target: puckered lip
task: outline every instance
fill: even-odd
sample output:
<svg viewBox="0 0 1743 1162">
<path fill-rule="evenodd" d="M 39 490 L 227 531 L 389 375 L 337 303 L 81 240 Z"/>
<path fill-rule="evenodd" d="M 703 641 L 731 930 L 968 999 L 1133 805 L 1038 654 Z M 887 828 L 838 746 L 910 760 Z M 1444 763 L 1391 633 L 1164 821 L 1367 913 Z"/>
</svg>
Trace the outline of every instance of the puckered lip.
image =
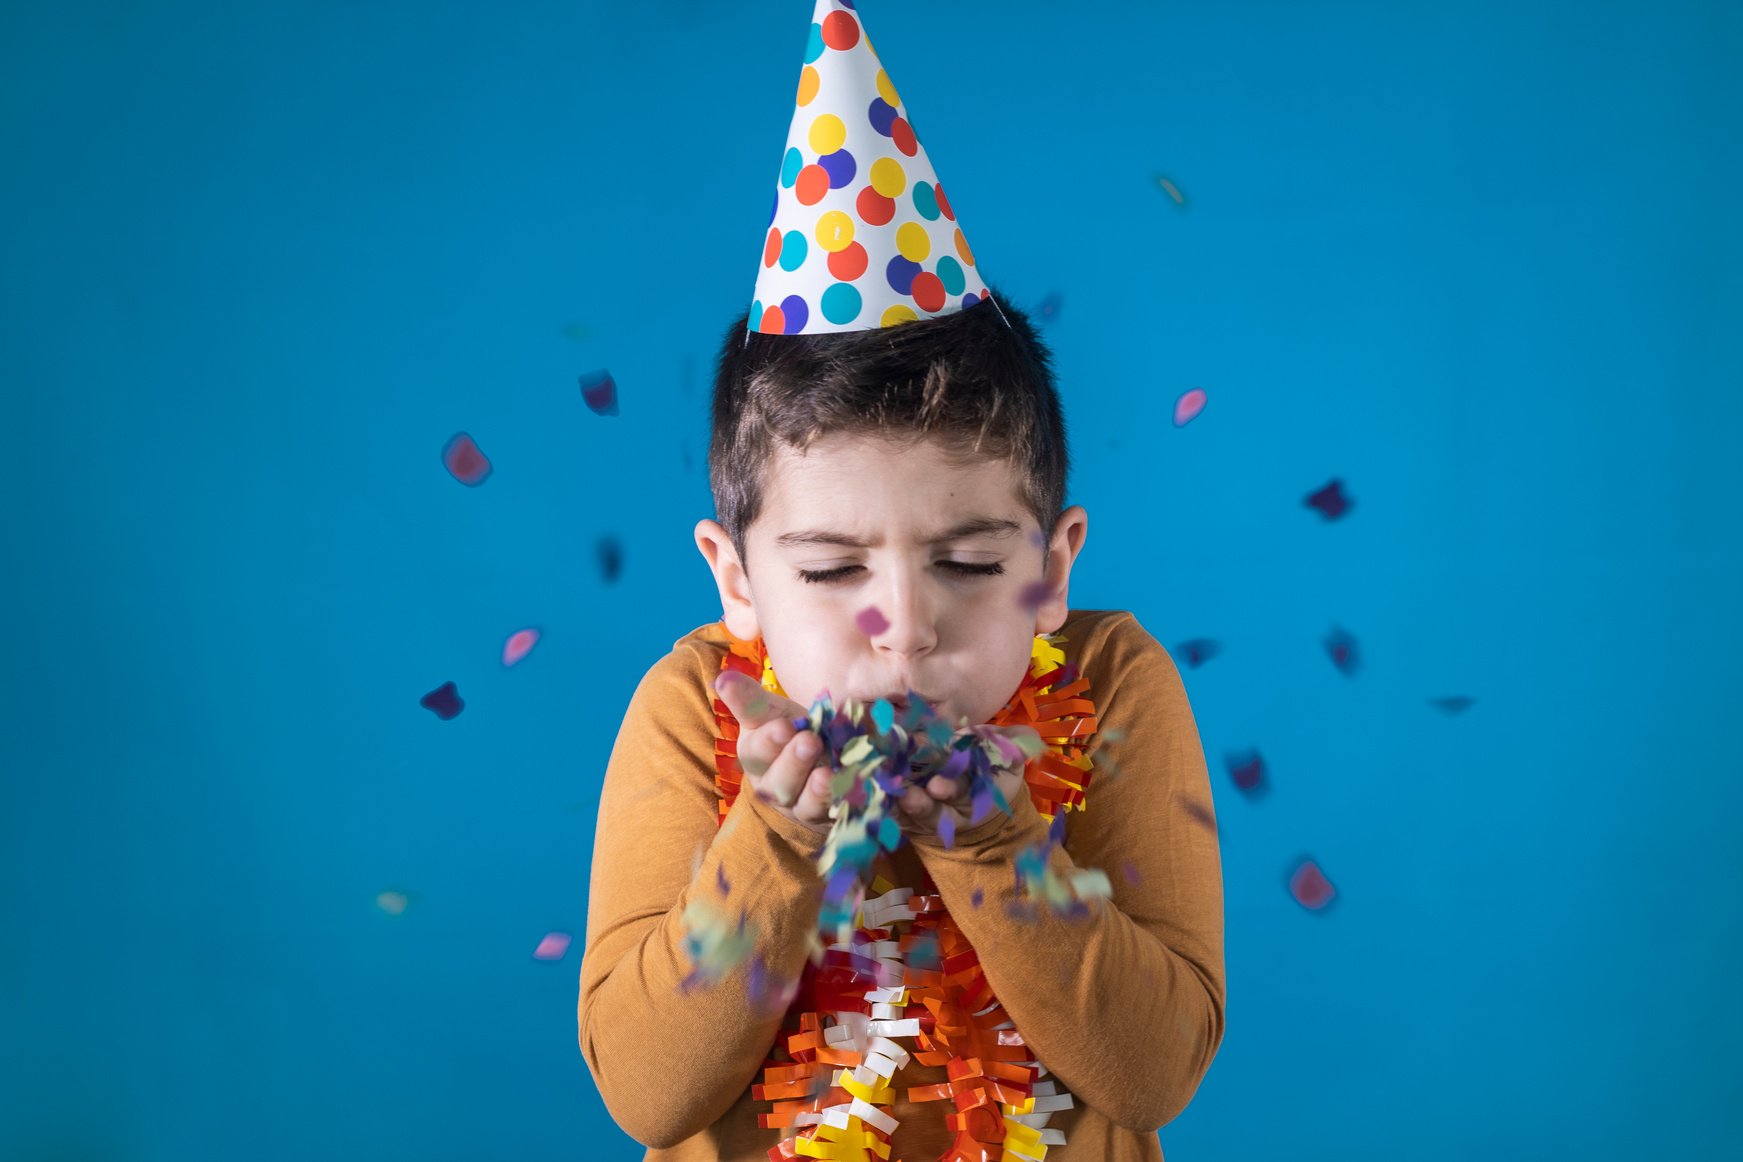
<svg viewBox="0 0 1743 1162">
<path fill-rule="evenodd" d="M 891 703 L 896 710 L 900 711 L 908 709 L 910 700 L 906 691 L 899 693 L 887 693 L 879 695 L 873 695 L 860 699 L 868 704 L 872 703 L 881 698 Z M 913 691 L 914 697 L 923 699 L 929 707 L 935 708 L 939 705 L 941 700 L 922 693 L 918 691 Z"/>
</svg>

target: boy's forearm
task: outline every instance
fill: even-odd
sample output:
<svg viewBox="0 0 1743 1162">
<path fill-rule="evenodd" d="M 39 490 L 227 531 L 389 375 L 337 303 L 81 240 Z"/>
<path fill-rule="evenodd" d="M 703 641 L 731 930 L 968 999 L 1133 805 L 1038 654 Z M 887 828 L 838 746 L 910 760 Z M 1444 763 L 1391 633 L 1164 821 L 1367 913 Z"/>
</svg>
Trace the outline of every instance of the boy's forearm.
<svg viewBox="0 0 1743 1162">
<path fill-rule="evenodd" d="M 747 794 L 736 804 L 719 834 L 708 844 L 696 876 L 668 910 L 657 914 L 630 911 L 604 916 L 584 955 L 578 1016 L 580 1046 L 607 1107 L 628 1134 L 650 1148 L 669 1147 L 702 1130 L 726 1112 L 752 1082 L 772 1047 L 785 1011 L 777 989 L 799 978 L 817 920 L 823 890 L 809 857 L 804 830 Z M 753 958 L 760 958 L 771 996 L 750 998 L 750 966 L 742 964 L 717 983 L 682 986 L 694 967 L 685 949 L 684 910 L 695 892 L 736 920 L 740 912 L 757 933 Z M 611 896 L 613 853 L 595 863 L 595 906 Z M 719 891 L 722 875 L 729 891 Z"/>
<path fill-rule="evenodd" d="M 1048 823 L 1026 798 L 993 827 L 965 834 L 951 850 L 932 840 L 915 845 L 950 912 L 975 949 L 993 991 L 1032 1052 L 1077 1099 L 1136 1132 L 1154 1132 L 1183 1111 L 1207 1071 L 1223 1035 L 1221 964 L 1197 964 L 1168 946 L 1159 930 L 1167 925 L 1141 925 L 1109 900 L 1092 900 L 1088 917 L 1068 920 L 1041 906 L 1037 920 L 1013 918 L 1006 909 L 1019 901 L 1014 862 L 1019 850 L 1047 839 Z M 1221 874 L 1181 895 L 1201 902 L 1204 918 L 1213 916 L 1220 948 Z M 1078 867 L 1065 849 L 1051 852 L 1054 870 L 1067 877 Z"/>
</svg>

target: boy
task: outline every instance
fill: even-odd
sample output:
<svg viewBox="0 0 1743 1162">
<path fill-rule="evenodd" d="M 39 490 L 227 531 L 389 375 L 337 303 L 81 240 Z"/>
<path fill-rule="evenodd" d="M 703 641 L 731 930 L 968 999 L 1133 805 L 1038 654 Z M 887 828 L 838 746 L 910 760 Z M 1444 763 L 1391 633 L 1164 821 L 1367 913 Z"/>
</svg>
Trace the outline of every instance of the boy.
<svg viewBox="0 0 1743 1162">
<path fill-rule="evenodd" d="M 639 683 L 615 743 L 601 796 L 578 1011 L 580 1047 L 609 1110 L 655 1161 L 828 1157 L 903 1161 L 1160 1159 L 1156 1130 L 1185 1108 L 1219 1047 L 1225 1026 L 1221 880 L 1207 772 L 1184 688 L 1169 655 L 1127 612 L 1070 610 L 1068 576 L 1086 538 L 1087 513 L 1063 504 L 1069 456 L 1048 354 L 1024 315 L 985 288 L 955 217 L 850 4 L 820 0 L 753 308 L 724 338 L 715 385 L 710 471 L 718 517 L 694 529 L 722 599 L 723 620 L 686 633 Z M 907 787 L 892 809 L 904 842 L 878 860 L 857 927 L 865 941 L 813 960 L 825 890 L 816 865 L 831 825 L 828 771 L 816 733 L 794 725 L 825 691 L 838 702 L 922 699 L 951 722 L 1044 741 L 1049 752 L 994 772 L 1010 810 L 977 811 L 965 779 L 937 775 Z M 699 900 L 739 920 L 752 957 L 715 983 L 694 986 L 684 915 Z M 1105 868 L 1107 890 L 1064 913 L 1033 905 L 1023 881 L 1041 865 L 1060 879 Z M 1118 773 L 1088 743 L 1117 732 Z"/>
</svg>

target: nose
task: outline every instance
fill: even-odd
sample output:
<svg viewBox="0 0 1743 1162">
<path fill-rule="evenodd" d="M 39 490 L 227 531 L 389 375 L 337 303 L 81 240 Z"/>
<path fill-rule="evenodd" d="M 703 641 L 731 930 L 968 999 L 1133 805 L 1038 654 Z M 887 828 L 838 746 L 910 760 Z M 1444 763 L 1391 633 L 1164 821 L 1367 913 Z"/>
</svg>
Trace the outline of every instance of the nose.
<svg viewBox="0 0 1743 1162">
<path fill-rule="evenodd" d="M 906 568 L 898 567 L 888 571 L 889 584 L 879 606 L 889 624 L 884 632 L 875 636 L 873 643 L 879 651 L 905 657 L 917 657 L 931 650 L 937 643 L 933 604 L 926 583 Z"/>
</svg>

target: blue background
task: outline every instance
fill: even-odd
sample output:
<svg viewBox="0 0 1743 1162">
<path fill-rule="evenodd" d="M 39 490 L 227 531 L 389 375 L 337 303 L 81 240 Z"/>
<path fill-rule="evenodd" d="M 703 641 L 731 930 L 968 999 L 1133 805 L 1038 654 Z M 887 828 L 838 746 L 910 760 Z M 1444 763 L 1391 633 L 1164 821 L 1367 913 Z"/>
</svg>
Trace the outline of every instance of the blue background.
<svg viewBox="0 0 1743 1162">
<path fill-rule="evenodd" d="M 579 941 L 559 964 L 530 958 L 544 932 L 582 930 L 596 791 L 618 718 L 640 673 L 719 604 L 689 530 L 712 511 L 703 468 L 712 344 L 750 295 L 806 34 L 810 4 L 250 3 L 9 4 L 0 41 L 0 364 L 7 437 L 0 759 L 0 1158 L 27 1160 L 640 1158 L 595 1094 L 574 1038 Z M 1223 654 L 1186 676 L 1218 795 L 1227 896 L 1228 1036 L 1193 1104 L 1161 1134 L 1169 1159 L 1727 1158 L 1743 1138 L 1742 1009 L 1730 980 L 1743 940 L 1739 695 L 1743 261 L 1738 215 L 1743 8 L 1730 3 L 874 3 L 867 22 L 990 278 L 1020 304 L 1062 296 L 1047 332 L 1057 348 L 1077 460 L 1069 496 L 1092 514 L 1072 604 L 1131 609 L 1163 643 L 1216 637 Z M 1281 888 L 1284 869 L 1310 853 L 1341 892 L 1330 913 L 1306 913 Z M 482 488 L 454 483 L 438 451 L 464 429 L 496 464 Z M 1259 748 L 1275 789 L 1258 803 L 1234 791 L 1223 754 Z M 619 381 L 621 416 L 588 412 L 575 377 L 606 366 Z M 1358 636 L 1365 665 L 1346 678 L 1320 646 L 1334 624 Z M 1356 505 L 1327 524 L 1302 499 L 1338 476 Z M 503 639 L 530 624 L 546 637 L 516 669 L 498 663 Z M 449 679 L 469 705 L 442 723 L 417 699 Z M 1171 401 L 1192 386 L 1210 392 L 1205 414 L 1175 430 Z M 624 574 L 608 584 L 595 555 L 600 536 L 624 541 Z M 390 887 L 413 894 L 397 918 L 374 903 Z M 1452 693 L 1478 699 L 1459 717 L 1427 704 Z"/>
</svg>

